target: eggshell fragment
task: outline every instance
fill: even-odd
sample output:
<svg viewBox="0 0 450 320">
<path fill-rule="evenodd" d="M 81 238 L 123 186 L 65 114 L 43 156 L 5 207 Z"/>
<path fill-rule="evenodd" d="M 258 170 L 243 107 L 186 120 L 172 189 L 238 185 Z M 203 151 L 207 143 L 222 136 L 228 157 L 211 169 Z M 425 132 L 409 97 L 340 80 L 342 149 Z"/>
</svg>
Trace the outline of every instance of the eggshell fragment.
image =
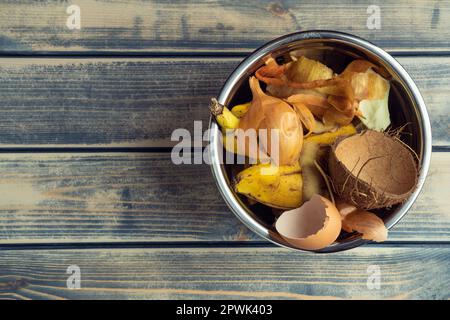
<svg viewBox="0 0 450 320">
<path fill-rule="evenodd" d="M 310 200 L 306 202 L 300 207 L 289 211 L 285 211 L 278 219 L 275 226 L 280 235 L 288 242 L 298 248 L 308 250 L 316 250 L 324 248 L 333 243 L 339 235 L 341 230 L 341 217 L 336 207 L 328 199 L 316 194 Z"/>
</svg>

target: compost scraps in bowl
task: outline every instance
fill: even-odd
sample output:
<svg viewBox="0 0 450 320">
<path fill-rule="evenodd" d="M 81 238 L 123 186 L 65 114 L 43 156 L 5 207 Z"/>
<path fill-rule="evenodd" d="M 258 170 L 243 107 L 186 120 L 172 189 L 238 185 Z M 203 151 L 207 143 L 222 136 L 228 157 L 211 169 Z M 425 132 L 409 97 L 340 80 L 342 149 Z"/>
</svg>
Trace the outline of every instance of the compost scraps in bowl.
<svg viewBox="0 0 450 320">
<path fill-rule="evenodd" d="M 339 75 L 321 62 L 302 56 L 291 56 L 291 62 L 279 64 L 271 57 L 248 79 L 253 101 L 228 108 L 221 105 L 214 98 L 211 110 L 222 130 L 224 148 L 229 152 L 243 156 L 248 160 L 244 168 L 235 176 L 234 189 L 251 203 L 258 202 L 273 208 L 276 215 L 275 230 L 290 244 L 301 249 L 318 250 L 331 245 L 343 231 L 359 233 L 362 238 L 379 242 L 386 240 L 387 230 L 382 219 L 371 210 L 390 207 L 405 201 L 416 187 L 418 171 L 416 155 L 411 148 L 401 141 L 399 133 L 403 128 L 391 129 L 388 101 L 390 84 L 380 73 L 375 65 L 365 60 L 353 60 Z M 250 145 L 247 133 L 249 129 L 259 132 L 276 132 L 276 140 L 273 133 L 263 139 L 258 135 L 255 145 Z"/>
</svg>

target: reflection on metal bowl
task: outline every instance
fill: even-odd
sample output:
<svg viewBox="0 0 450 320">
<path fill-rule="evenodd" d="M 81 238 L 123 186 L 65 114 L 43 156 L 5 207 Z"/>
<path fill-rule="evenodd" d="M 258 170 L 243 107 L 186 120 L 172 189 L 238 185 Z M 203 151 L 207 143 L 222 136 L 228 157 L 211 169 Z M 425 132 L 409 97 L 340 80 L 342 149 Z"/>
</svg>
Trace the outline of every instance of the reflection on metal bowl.
<svg viewBox="0 0 450 320">
<path fill-rule="evenodd" d="M 409 122 L 408 131 L 414 133 L 403 140 L 419 155 L 419 179 L 416 189 L 404 203 L 378 212 L 383 219 L 387 228 L 392 228 L 408 211 L 417 197 L 422 187 L 428 170 L 431 153 L 431 128 L 425 104 L 417 87 L 411 78 L 401 65 L 390 55 L 376 46 L 360 38 L 347 34 L 330 31 L 313 31 L 290 34 L 272 41 L 253 52 L 237 67 L 227 80 L 218 97 L 218 101 L 224 105 L 230 106 L 246 102 L 251 100 L 251 93 L 248 86 L 248 79 L 264 62 L 270 56 L 283 60 L 288 58 L 290 53 L 294 51 L 312 58 L 316 57 L 338 73 L 342 71 L 350 61 L 360 58 L 365 59 L 377 65 L 385 77 L 389 78 L 391 85 L 391 89 L 389 97 L 389 105 L 393 129 Z M 211 119 L 210 128 L 210 158 L 212 171 L 221 194 L 232 211 L 247 227 L 262 237 L 278 245 L 296 250 L 301 250 L 293 247 L 278 235 L 273 226 L 274 218 L 263 205 L 251 209 L 243 202 L 241 197 L 234 192 L 231 184 L 232 176 L 230 165 L 221 164 L 222 145 L 220 139 L 221 131 L 215 121 Z M 342 236 L 333 244 L 326 248 L 315 251 L 320 253 L 341 251 L 363 245 L 366 241 L 353 234 Z"/>
</svg>

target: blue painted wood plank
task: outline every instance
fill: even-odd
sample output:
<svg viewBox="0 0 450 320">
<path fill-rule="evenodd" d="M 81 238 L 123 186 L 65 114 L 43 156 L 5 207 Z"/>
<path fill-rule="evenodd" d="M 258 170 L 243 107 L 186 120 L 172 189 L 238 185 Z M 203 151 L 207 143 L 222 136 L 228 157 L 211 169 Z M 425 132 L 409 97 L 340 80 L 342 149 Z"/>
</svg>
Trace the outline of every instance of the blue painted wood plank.
<svg viewBox="0 0 450 320">
<path fill-rule="evenodd" d="M 86 53 L 113 52 L 117 53 L 132 52 L 175 52 L 198 51 L 235 52 L 249 51 L 272 39 L 287 33 L 315 29 L 324 29 L 348 32 L 365 38 L 387 49 L 399 51 L 448 51 L 450 47 L 450 1 L 415 1 L 413 6 L 408 0 L 394 0 L 375 3 L 369 0 L 357 1 L 304 0 L 300 1 L 292 0 L 280 2 L 255 0 L 245 1 L 212 1 L 200 0 L 185 2 L 164 0 L 140 1 L 79 0 L 75 2 L 57 1 L 39 1 L 22 0 L 0 2 L 0 53 L 54 53 L 75 52 Z M 68 7 L 75 4 L 80 8 L 80 29 L 69 29 L 66 22 L 70 16 L 66 11 Z M 379 12 L 381 21 L 379 29 L 371 27 L 371 17 Z M 370 5 L 378 5 L 375 10 Z"/>
<path fill-rule="evenodd" d="M 209 99 L 217 95 L 226 79 L 241 59 L 233 58 L 75 58 L 68 59 L 28 58 L 2 58 L 0 62 L 0 148 L 15 147 L 80 147 L 85 148 L 108 147 L 167 147 L 175 144 L 169 140 L 175 128 L 185 128 L 192 132 L 194 119 L 203 121 L 203 129 L 207 127 L 209 120 Z M 402 57 L 398 59 L 417 82 L 427 104 L 432 122 L 434 146 L 450 146 L 450 116 L 447 110 L 447 103 L 450 99 L 450 57 Z"/>
<path fill-rule="evenodd" d="M 0 244 L 37 243 L 100 243 L 149 242 L 153 243 L 178 242 L 209 242 L 228 241 L 233 242 L 264 241 L 245 227 L 229 210 L 220 195 L 207 165 L 173 165 L 169 153 L 105 153 L 0 153 Z M 450 179 L 450 153 L 438 152 L 433 154 L 430 172 L 424 188 L 413 208 L 390 232 L 389 241 L 404 242 L 450 242 L 450 217 L 448 207 L 448 186 Z"/>
<path fill-rule="evenodd" d="M 318 255 L 294 253 L 285 249 L 273 248 L 161 248 L 120 249 L 16 250 L 0 251 L 0 298 L 27 299 L 236 299 L 449 299 L 450 269 L 450 248 L 446 246 L 404 246 L 400 247 L 380 247 L 360 248 L 332 255 Z M 81 278 L 79 290 L 67 289 L 67 268 L 72 265 L 79 266 Z"/>
</svg>

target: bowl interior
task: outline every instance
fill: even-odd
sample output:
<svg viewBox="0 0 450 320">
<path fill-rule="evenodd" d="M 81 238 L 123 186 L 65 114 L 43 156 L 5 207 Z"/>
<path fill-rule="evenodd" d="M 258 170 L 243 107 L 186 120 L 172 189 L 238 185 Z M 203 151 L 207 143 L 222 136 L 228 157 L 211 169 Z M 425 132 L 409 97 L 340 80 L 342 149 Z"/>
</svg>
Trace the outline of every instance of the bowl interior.
<svg viewBox="0 0 450 320">
<path fill-rule="evenodd" d="M 289 61 L 289 54 L 302 55 L 312 59 L 318 60 L 330 67 L 337 73 L 342 72 L 347 65 L 355 59 L 365 59 L 377 65 L 381 74 L 390 81 L 391 85 L 389 97 L 389 110 L 393 129 L 406 125 L 401 136 L 402 140 L 414 150 L 419 157 L 419 164 L 422 158 L 424 148 L 423 133 L 423 121 L 410 87 L 393 66 L 381 56 L 357 44 L 335 39 L 303 39 L 284 44 L 262 54 L 256 59 L 259 49 L 252 55 L 254 59 L 241 70 L 241 75 L 230 90 L 224 102 L 225 105 L 230 106 L 251 101 L 252 97 L 248 82 L 249 77 L 261 66 L 268 57 L 272 56 L 280 63 Z M 291 247 L 276 232 L 274 226 L 276 214 L 272 208 L 258 203 L 250 205 L 244 196 L 236 194 L 232 191 L 236 201 L 240 204 L 252 220 L 267 232 L 264 236 L 270 240 L 284 246 Z M 365 242 L 355 234 L 341 233 L 336 243 L 325 249 L 319 250 L 321 252 L 339 251 L 360 245 Z M 374 210 L 382 218 L 388 228 L 392 227 L 401 217 L 405 213 L 400 211 L 402 205 L 398 205 L 388 209 Z M 244 167 L 237 165 L 226 165 L 222 166 L 231 191 L 234 177 Z"/>
</svg>

